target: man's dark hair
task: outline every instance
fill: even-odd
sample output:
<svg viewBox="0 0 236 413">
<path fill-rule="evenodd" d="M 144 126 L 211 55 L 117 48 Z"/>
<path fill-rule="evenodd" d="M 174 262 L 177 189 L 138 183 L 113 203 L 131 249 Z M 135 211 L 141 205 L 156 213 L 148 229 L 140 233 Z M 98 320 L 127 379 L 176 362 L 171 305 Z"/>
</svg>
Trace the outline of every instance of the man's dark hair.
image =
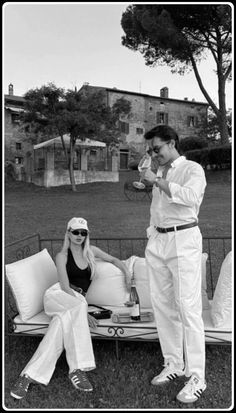
<svg viewBox="0 0 236 413">
<path fill-rule="evenodd" d="M 144 137 L 146 140 L 150 140 L 154 138 L 155 137 L 159 137 L 161 140 L 166 142 L 172 139 L 175 141 L 175 147 L 178 151 L 179 149 L 179 139 L 178 135 L 174 130 L 174 129 L 167 125 L 166 125 L 161 124 L 156 126 L 149 131 L 145 133 Z"/>
</svg>

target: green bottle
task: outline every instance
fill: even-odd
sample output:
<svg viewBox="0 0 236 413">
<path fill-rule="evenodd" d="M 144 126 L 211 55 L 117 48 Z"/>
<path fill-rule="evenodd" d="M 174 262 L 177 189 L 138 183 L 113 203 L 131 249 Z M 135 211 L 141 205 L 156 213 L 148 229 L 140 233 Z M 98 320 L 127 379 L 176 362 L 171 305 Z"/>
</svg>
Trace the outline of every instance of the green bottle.
<svg viewBox="0 0 236 413">
<path fill-rule="evenodd" d="M 130 302 L 131 301 L 133 302 L 133 306 L 130 309 L 130 315 L 131 319 L 137 321 L 141 319 L 140 312 L 140 302 L 136 287 L 134 278 L 132 278 L 131 281 Z"/>
</svg>

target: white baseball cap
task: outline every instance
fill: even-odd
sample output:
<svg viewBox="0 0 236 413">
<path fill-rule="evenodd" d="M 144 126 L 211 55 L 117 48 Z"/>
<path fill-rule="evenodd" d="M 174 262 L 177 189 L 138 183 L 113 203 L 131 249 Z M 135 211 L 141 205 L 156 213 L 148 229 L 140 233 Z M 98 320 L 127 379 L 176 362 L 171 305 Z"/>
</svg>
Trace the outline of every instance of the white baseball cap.
<svg viewBox="0 0 236 413">
<path fill-rule="evenodd" d="M 74 217 L 69 221 L 67 225 L 67 229 L 84 229 L 88 231 L 87 221 L 84 219 L 80 217 L 78 218 Z"/>
</svg>

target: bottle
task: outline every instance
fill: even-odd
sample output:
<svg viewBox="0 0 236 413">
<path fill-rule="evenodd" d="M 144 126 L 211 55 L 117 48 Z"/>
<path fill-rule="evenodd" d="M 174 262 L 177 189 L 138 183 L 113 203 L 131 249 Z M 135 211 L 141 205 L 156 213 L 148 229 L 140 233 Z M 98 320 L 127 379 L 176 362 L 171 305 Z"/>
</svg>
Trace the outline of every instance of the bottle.
<svg viewBox="0 0 236 413">
<path fill-rule="evenodd" d="M 133 277 L 131 280 L 131 282 L 130 301 L 134 303 L 131 309 L 130 315 L 131 319 L 137 321 L 141 319 L 140 312 L 140 303 L 139 298 L 135 284 L 135 281 Z"/>
</svg>

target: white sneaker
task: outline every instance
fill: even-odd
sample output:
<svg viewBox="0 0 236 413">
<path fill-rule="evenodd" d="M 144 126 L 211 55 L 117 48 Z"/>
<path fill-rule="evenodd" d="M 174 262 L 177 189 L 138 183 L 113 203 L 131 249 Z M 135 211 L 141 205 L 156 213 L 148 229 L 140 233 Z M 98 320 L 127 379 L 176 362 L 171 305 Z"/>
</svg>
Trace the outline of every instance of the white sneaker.
<svg viewBox="0 0 236 413">
<path fill-rule="evenodd" d="M 187 403 L 191 403 L 196 401 L 201 396 L 203 392 L 206 388 L 206 383 L 202 380 L 200 380 L 197 376 L 193 375 L 192 375 L 190 379 L 186 384 L 184 388 L 178 393 L 177 398 L 180 402 Z"/>
<path fill-rule="evenodd" d="M 185 374 L 183 370 L 179 369 L 176 368 L 173 363 L 169 362 L 163 366 L 165 366 L 165 367 L 160 374 L 156 376 L 152 379 L 151 384 L 156 385 L 158 385 L 169 382 L 177 378 L 178 377 L 182 376 Z"/>
</svg>

